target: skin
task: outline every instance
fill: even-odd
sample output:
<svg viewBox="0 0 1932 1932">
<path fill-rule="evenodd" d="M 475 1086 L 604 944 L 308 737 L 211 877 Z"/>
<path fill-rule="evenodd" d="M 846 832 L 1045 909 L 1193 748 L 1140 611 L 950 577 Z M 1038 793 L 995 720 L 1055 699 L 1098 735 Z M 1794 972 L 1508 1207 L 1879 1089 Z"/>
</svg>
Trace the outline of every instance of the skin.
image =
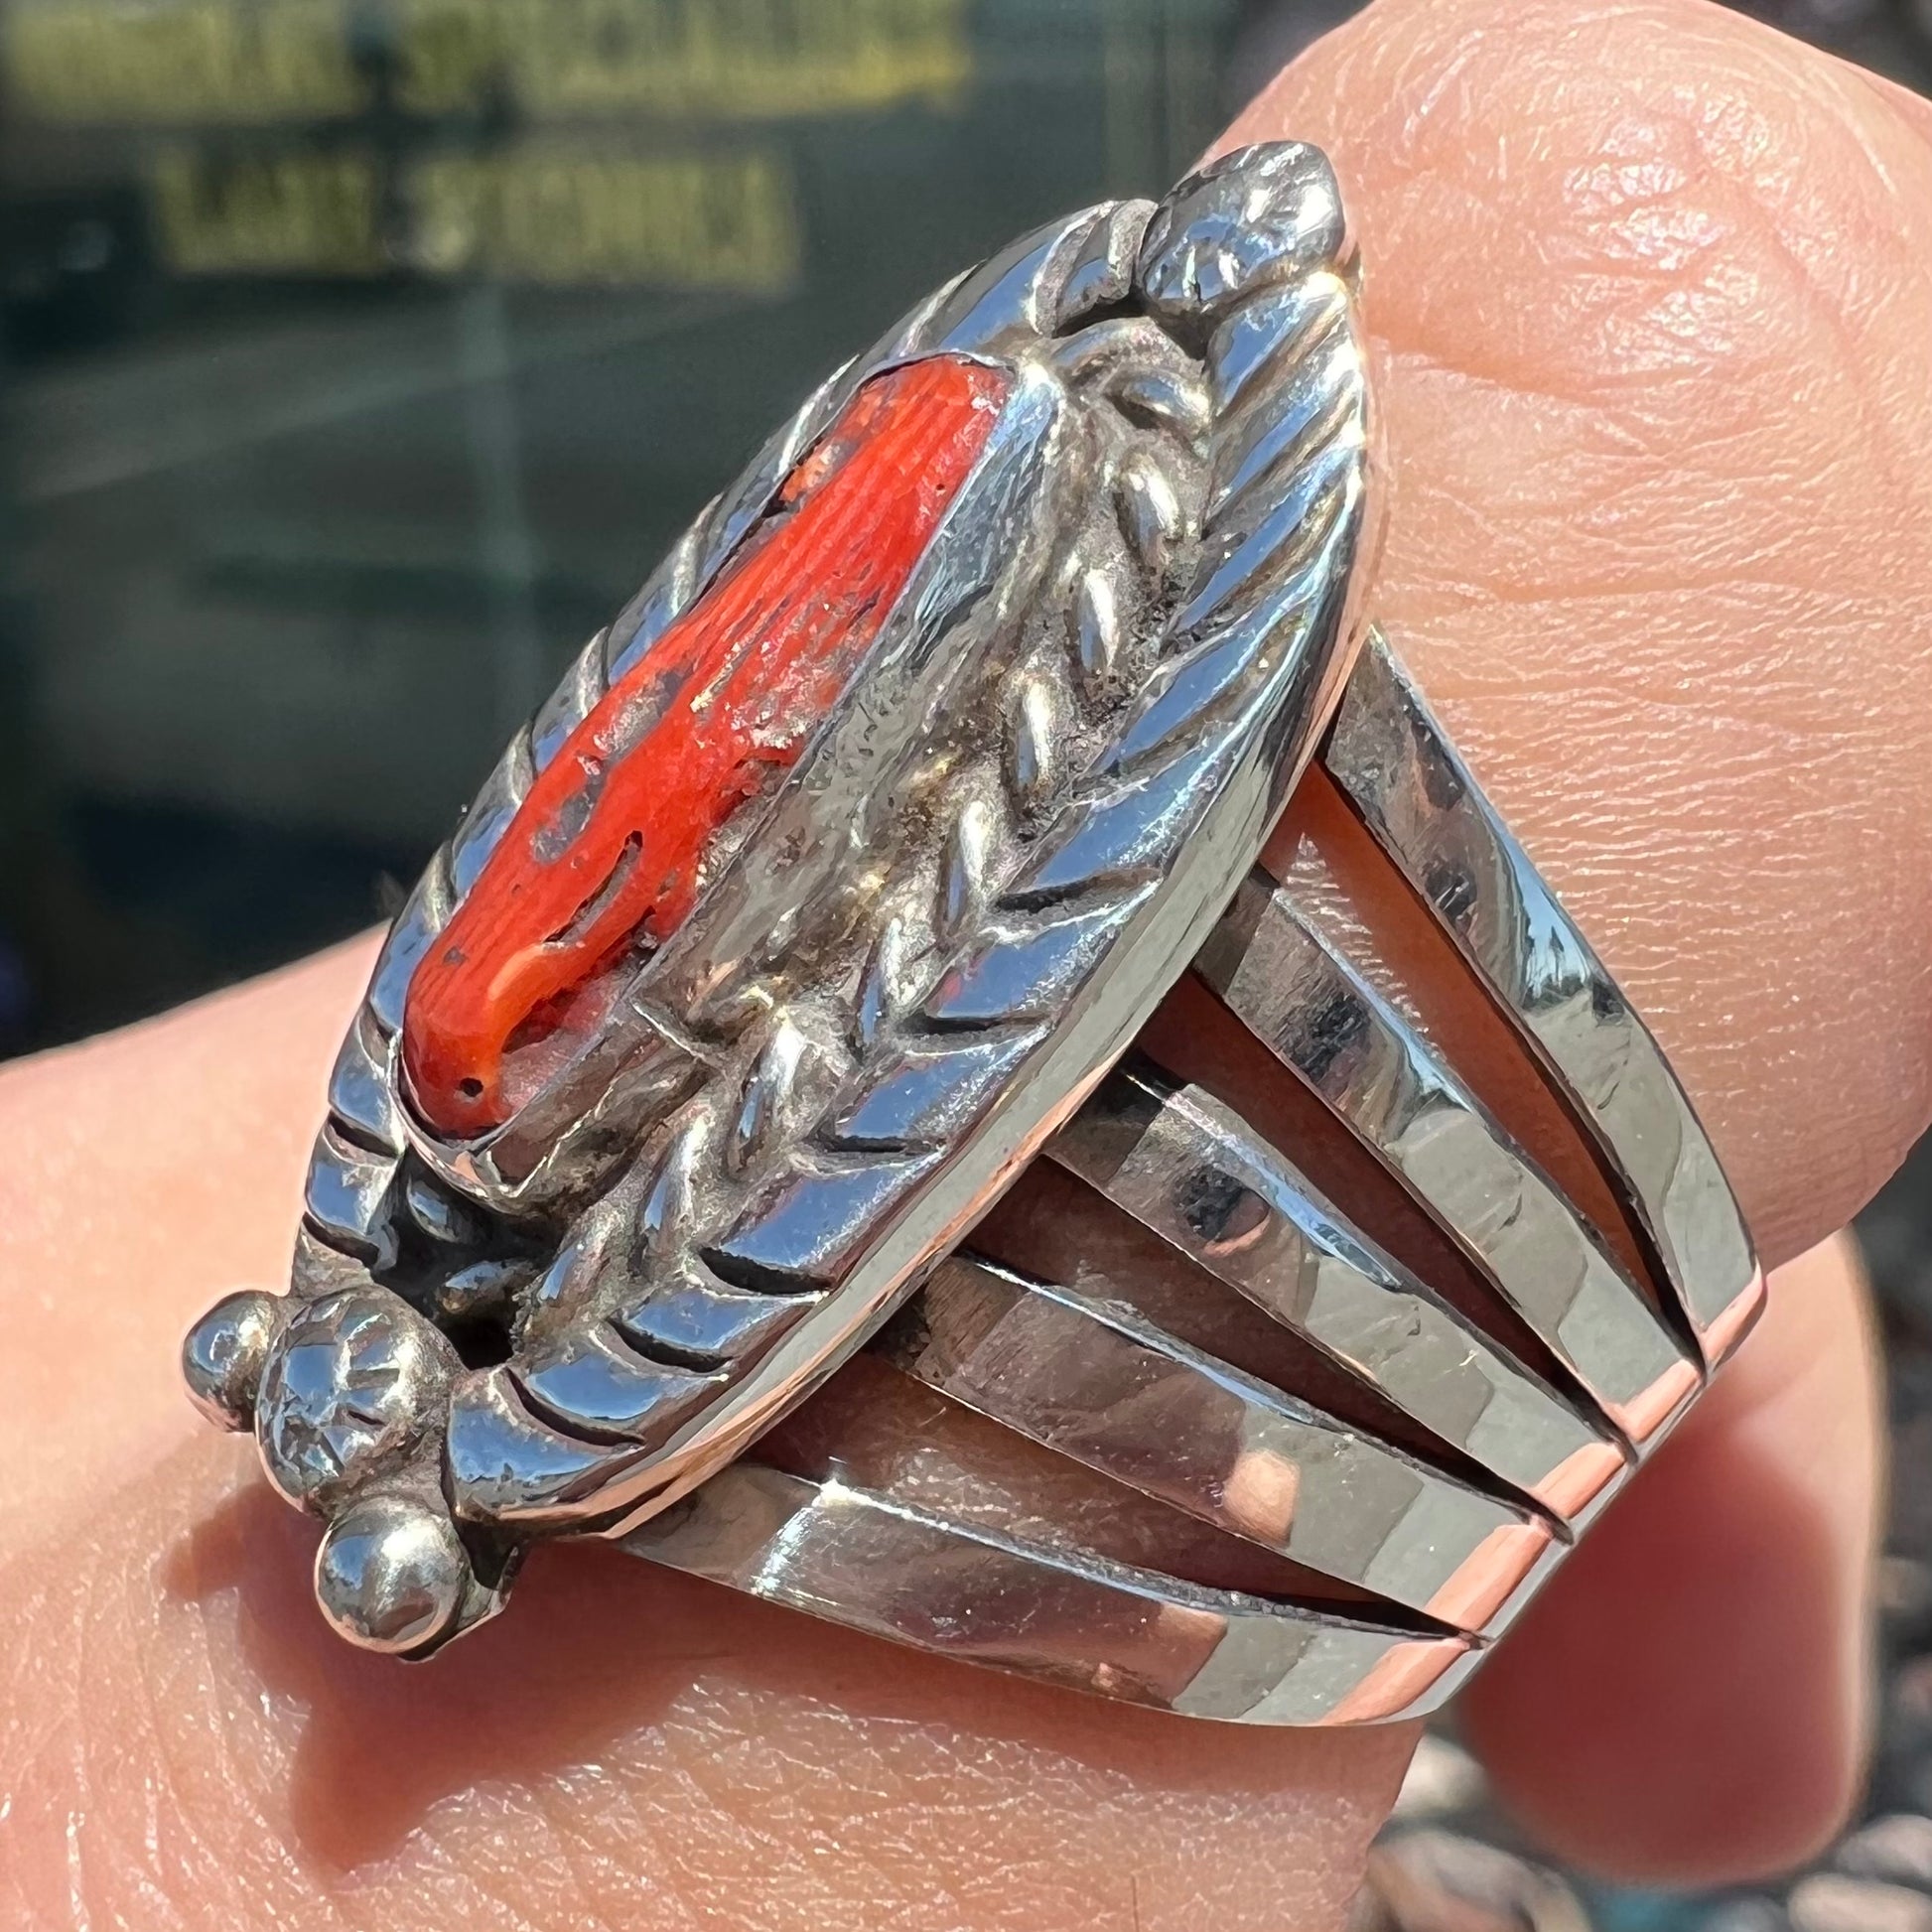
<svg viewBox="0 0 1932 1932">
<path fill-rule="evenodd" d="M 1375 605 L 1461 746 L 1672 1051 L 1730 1168 L 1775 1279 L 1771 1313 L 1717 1390 L 1530 1613 L 1462 1707 L 1502 1790 L 1556 1850 L 1627 1875 L 1721 1879 L 1795 1862 L 1835 1827 L 1855 1791 L 1866 1716 L 1867 1573 L 1877 1469 L 1873 1360 L 1853 1259 L 1825 1241 L 1882 1182 L 1927 1121 L 1932 1062 L 1932 130 L 1917 103 L 1734 17 L 1677 0 L 1385 0 L 1282 75 L 1230 138 L 1302 134 L 1333 153 L 1364 242 L 1394 476 L 1394 518 Z M 351 1654 L 325 1632 L 306 1594 L 314 1528 L 267 1494 L 245 1446 L 198 1427 L 174 1386 L 178 1334 L 221 1287 L 280 1276 L 327 1063 L 367 964 L 357 946 L 165 1020 L 0 1075 L 0 1923 L 25 1927 L 989 1928 L 1337 1925 L 1414 1740 L 1405 1726 L 1349 1735 L 1255 1734 L 1165 1720 L 915 1658 L 592 1549 L 544 1552 L 506 1617 L 421 1670 Z"/>
</svg>

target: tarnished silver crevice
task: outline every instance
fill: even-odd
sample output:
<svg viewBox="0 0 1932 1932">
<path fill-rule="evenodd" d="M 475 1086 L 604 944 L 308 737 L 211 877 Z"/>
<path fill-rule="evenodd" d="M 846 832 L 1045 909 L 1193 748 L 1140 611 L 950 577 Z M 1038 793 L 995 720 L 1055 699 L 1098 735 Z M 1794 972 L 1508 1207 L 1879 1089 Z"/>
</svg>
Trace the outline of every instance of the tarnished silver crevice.
<svg viewBox="0 0 1932 1932">
<path fill-rule="evenodd" d="M 1720 1168 L 1658 1048 L 1489 805 L 1361 611 L 1378 532 L 1374 422 L 1356 305 L 1357 263 L 1331 170 L 1314 149 L 1282 143 L 1222 157 L 1159 203 L 1108 203 L 1048 225 L 931 295 L 810 397 L 687 533 L 512 743 L 398 917 L 334 1068 L 288 1297 L 229 1296 L 189 1336 L 183 1368 L 204 1414 L 254 1434 L 272 1481 L 328 1521 L 316 1582 L 324 1612 L 355 1643 L 420 1657 L 497 1608 L 531 1538 L 597 1532 L 641 1556 L 919 1647 L 1188 1714 L 1259 1723 L 1368 1723 L 1433 1708 L 1464 1676 L 1738 1340 L 1763 1290 Z M 534 786 L 610 693 L 746 556 L 795 471 L 874 377 L 942 354 L 999 372 L 997 416 L 857 668 L 784 770 L 712 836 L 690 912 L 659 944 L 637 937 L 592 1025 L 497 1127 L 464 1144 L 433 1130 L 409 1088 L 400 1045 L 414 975 L 498 854 Z M 1342 795 L 1455 948 L 1578 1128 L 1628 1226 L 1606 1228 L 1539 1165 L 1451 1059 L 1287 887 L 1252 870 L 1283 804 L 1316 748 Z M 1229 1102 L 1129 1048 L 1186 966 L 1390 1176 L 1481 1295 L 1481 1310 L 1397 1259 Z M 1094 1528 L 989 1492 L 944 1438 L 872 1465 L 825 1444 L 761 1465 L 755 1444 L 870 1340 L 862 1371 L 1121 1503 L 1146 1532 L 1128 1560 Z M 1243 1318 L 1199 1335 L 1115 1261 L 1046 1276 L 953 1250 L 1037 1151 L 1118 1230 Z M 1181 1558 L 1191 1536 L 1243 1554 L 1282 1587 L 1211 1587 Z M 1290 1347 L 1270 1379 L 1241 1350 L 1258 1333 Z"/>
</svg>

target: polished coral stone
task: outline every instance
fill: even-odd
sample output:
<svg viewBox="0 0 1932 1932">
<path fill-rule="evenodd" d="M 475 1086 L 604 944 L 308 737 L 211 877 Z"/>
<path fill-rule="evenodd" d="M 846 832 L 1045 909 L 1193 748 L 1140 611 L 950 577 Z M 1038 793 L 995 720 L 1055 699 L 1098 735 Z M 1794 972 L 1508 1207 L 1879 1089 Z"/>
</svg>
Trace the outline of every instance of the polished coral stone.
<svg viewBox="0 0 1932 1932">
<path fill-rule="evenodd" d="M 977 460 L 1009 388 L 1001 372 L 962 359 L 936 356 L 871 378 L 783 484 L 773 512 L 749 535 L 720 579 L 610 688 L 541 771 L 466 898 L 413 975 L 404 1013 L 403 1059 L 414 1104 L 431 1128 L 463 1140 L 502 1123 L 602 1013 L 613 970 L 644 944 L 661 943 L 690 912 L 712 836 L 793 760 L 861 664 L 942 516 Z"/>
</svg>

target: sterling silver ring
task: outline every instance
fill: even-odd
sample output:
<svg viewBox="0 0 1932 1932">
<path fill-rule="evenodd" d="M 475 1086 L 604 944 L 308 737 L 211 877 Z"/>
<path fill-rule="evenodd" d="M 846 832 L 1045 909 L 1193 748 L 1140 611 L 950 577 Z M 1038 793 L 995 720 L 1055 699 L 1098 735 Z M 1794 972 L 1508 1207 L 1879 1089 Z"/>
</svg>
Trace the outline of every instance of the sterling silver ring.
<svg viewBox="0 0 1932 1932">
<path fill-rule="evenodd" d="M 326 1522 L 315 1575 L 322 1611 L 354 1644 L 420 1658 L 498 1609 L 532 1541 L 576 1534 L 916 1647 L 1201 1718 L 1295 1725 L 1369 1723 L 1431 1710 L 1460 1682 L 1749 1328 L 1764 1285 L 1721 1166 L 1659 1048 L 1481 792 L 1367 615 L 1380 473 L 1352 246 L 1331 167 L 1311 146 L 1273 143 L 1218 159 L 1156 204 L 1108 202 L 1046 226 L 938 291 L 815 392 L 709 507 L 515 739 L 397 918 L 334 1071 L 286 1295 L 230 1294 L 187 1337 L 187 1384 L 211 1420 L 254 1433 L 271 1483 Z"/>
</svg>

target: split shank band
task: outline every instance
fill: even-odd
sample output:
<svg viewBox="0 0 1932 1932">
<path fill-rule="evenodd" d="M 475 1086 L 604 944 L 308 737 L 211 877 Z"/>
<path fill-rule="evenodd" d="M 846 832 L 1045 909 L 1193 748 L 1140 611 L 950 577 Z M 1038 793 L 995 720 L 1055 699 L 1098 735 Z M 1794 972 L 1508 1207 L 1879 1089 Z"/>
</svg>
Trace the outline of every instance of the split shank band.
<svg viewBox="0 0 1932 1932">
<path fill-rule="evenodd" d="M 1716 1157 L 1659 1048 L 1481 792 L 1368 616 L 1379 479 L 1353 248 L 1326 159 L 1283 143 L 1230 154 L 1151 203 L 1104 203 L 1041 229 L 937 292 L 814 393 L 686 534 L 512 744 L 398 917 L 333 1074 L 287 1295 L 230 1294 L 186 1340 L 190 1393 L 223 1427 L 252 1430 L 276 1489 L 325 1520 L 316 1584 L 324 1613 L 353 1643 L 421 1657 L 499 1608 L 532 1540 L 577 1534 L 905 1644 L 1175 1712 L 1273 1725 L 1370 1723 L 1431 1710 L 1452 1690 L 1695 1397 L 1758 1312 L 1763 1282 Z"/>
</svg>

